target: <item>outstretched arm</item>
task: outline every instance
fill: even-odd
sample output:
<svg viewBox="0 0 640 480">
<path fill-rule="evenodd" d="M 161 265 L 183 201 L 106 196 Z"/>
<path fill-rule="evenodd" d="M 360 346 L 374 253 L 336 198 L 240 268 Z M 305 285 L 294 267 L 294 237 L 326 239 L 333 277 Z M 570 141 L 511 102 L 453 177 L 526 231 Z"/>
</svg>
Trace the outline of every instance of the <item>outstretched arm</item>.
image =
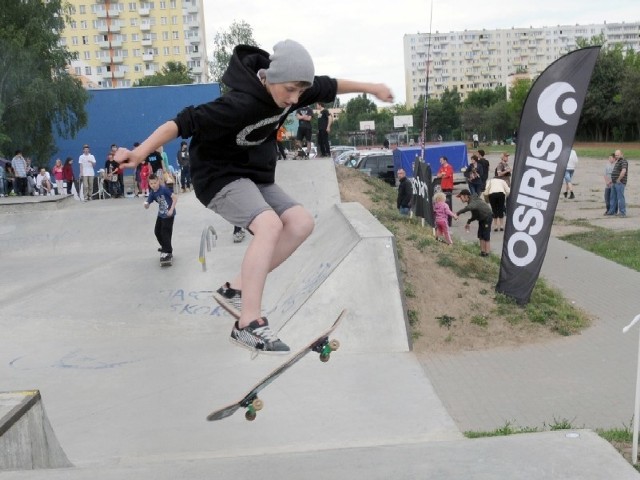
<svg viewBox="0 0 640 480">
<path fill-rule="evenodd" d="M 174 139 L 178 136 L 178 129 L 177 124 L 171 120 L 166 122 L 159 127 L 143 142 L 139 146 L 133 150 L 129 150 L 125 148 L 119 148 L 115 154 L 115 160 L 124 167 L 134 168 L 144 160 L 149 155 L 163 145 Z"/>
<path fill-rule="evenodd" d="M 385 84 L 377 83 L 361 82 L 343 79 L 337 79 L 337 94 L 354 93 L 366 93 L 374 95 L 380 100 L 386 102 L 392 102 L 394 98 L 392 92 Z"/>
</svg>

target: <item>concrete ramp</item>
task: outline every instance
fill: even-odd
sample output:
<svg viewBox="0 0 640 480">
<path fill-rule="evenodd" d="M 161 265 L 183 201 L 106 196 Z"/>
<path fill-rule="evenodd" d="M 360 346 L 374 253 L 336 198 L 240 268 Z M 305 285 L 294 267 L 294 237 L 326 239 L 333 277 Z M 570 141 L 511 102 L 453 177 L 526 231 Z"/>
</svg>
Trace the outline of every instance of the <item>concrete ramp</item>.
<svg viewBox="0 0 640 480">
<path fill-rule="evenodd" d="M 335 204 L 317 217 L 315 232 L 286 263 L 271 274 L 265 296 L 267 305 L 275 305 L 266 315 L 278 320 L 284 335 L 295 345 L 301 345 L 318 332 L 329 326 L 344 307 L 348 312 L 337 334 L 351 352 L 407 352 L 410 348 L 398 269 L 395 237 L 358 203 Z"/>
<path fill-rule="evenodd" d="M 7 470 L 26 470 L 71 467 L 72 466 L 60 445 L 50 424 L 38 390 L 19 392 L 6 392 L 0 393 L 0 471 Z"/>
</svg>

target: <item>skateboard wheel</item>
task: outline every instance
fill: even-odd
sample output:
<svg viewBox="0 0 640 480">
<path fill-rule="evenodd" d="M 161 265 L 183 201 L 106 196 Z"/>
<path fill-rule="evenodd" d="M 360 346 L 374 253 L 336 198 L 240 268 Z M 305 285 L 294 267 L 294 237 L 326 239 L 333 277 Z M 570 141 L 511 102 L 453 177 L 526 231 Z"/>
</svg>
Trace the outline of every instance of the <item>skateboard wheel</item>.
<svg viewBox="0 0 640 480">
<path fill-rule="evenodd" d="M 257 416 L 256 412 L 251 410 L 247 410 L 245 413 L 245 418 L 247 421 L 251 421 L 255 420 L 256 416 Z"/>
<path fill-rule="evenodd" d="M 332 351 L 334 351 L 338 350 L 340 346 L 340 342 L 336 339 L 332 339 L 329 344 Z"/>
<path fill-rule="evenodd" d="M 328 362 L 330 358 L 330 354 L 328 353 L 322 353 L 324 354 L 320 354 L 320 361 L 324 363 Z"/>
<path fill-rule="evenodd" d="M 263 400 L 256 398 L 252 403 L 253 408 L 256 412 L 262 410 L 264 406 Z"/>
</svg>

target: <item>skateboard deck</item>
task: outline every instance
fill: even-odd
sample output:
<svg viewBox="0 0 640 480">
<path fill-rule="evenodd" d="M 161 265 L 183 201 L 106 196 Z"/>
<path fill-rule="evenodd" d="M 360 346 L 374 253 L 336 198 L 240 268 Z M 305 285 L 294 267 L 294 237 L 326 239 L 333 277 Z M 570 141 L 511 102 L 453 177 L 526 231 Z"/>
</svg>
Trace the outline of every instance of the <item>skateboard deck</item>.
<svg viewBox="0 0 640 480">
<path fill-rule="evenodd" d="M 241 408 L 246 408 L 245 418 L 250 421 L 254 420 L 258 411 L 263 408 L 263 402 L 258 397 L 258 393 L 265 388 L 292 366 L 302 359 L 309 353 L 313 351 L 319 354 L 319 357 L 322 362 L 327 362 L 330 358 L 331 352 L 339 349 L 339 342 L 334 339 L 329 341 L 329 336 L 339 325 L 346 312 L 346 308 L 339 315 L 331 327 L 326 330 L 261 380 L 239 400 L 219 409 L 214 411 L 207 416 L 207 421 L 217 421 L 228 417 L 232 415 Z"/>
<path fill-rule="evenodd" d="M 168 260 L 160 260 L 160 264 L 162 267 L 171 266 L 172 264 L 172 258 Z"/>
</svg>

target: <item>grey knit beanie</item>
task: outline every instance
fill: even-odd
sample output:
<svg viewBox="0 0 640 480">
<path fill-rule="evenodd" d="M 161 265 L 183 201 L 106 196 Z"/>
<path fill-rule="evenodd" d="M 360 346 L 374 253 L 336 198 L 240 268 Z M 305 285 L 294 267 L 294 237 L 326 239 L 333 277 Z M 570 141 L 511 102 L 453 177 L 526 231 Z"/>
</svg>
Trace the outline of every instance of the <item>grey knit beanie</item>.
<svg viewBox="0 0 640 480">
<path fill-rule="evenodd" d="M 295 41 L 288 39 L 277 43 L 274 47 L 274 52 L 270 57 L 271 62 L 269 67 L 266 71 L 266 78 L 269 83 L 274 83 L 294 82 L 303 81 L 313 85 L 314 77 L 314 66 L 313 61 L 309 53 L 302 45 Z"/>
</svg>

